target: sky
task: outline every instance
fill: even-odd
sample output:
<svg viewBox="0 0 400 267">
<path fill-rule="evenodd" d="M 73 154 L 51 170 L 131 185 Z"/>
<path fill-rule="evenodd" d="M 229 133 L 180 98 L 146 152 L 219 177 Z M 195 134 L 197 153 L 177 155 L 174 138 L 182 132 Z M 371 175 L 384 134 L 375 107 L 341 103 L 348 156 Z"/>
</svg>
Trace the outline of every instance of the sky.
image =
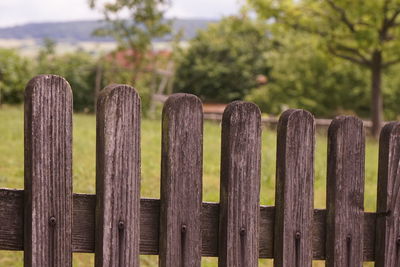
<svg viewBox="0 0 400 267">
<path fill-rule="evenodd" d="M 81 20 L 100 19 L 102 14 L 97 11 L 92 10 L 88 7 L 87 0 L 0 0 L 0 27 L 5 27 L 25 24 L 32 22 L 66 21 L 75 20 Z M 237 13 L 243 0 L 172 0 L 172 6 L 167 14 L 169 17 L 186 18 L 211 18 L 216 19 L 220 17 Z"/>
</svg>

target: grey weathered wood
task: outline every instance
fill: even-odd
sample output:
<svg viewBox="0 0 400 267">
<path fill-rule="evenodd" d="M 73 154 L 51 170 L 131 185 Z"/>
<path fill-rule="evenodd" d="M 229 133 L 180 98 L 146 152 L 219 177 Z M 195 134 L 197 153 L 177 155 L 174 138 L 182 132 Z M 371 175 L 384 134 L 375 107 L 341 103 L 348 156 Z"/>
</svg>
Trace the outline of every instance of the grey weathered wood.
<svg viewBox="0 0 400 267">
<path fill-rule="evenodd" d="M 51 75 L 41 75 L 32 79 L 28 84 L 25 91 L 25 217 L 24 262 L 25 266 L 72 266 L 72 150 L 72 92 L 68 83 L 62 77 Z"/>
<path fill-rule="evenodd" d="M 365 149 L 365 137 L 362 121 L 354 117 L 348 116 L 342 116 L 334 119 L 328 131 L 328 165 L 327 188 L 327 232 L 326 255 L 326 262 L 328 267 L 333 266 L 362 266 L 363 258 L 363 226 L 364 204 L 364 171 Z"/>
<path fill-rule="evenodd" d="M 139 266 L 140 208 L 140 99 L 134 88 L 124 85 L 111 85 L 101 92 L 98 99 L 97 114 L 97 138 L 96 191 L 97 198 L 96 211 L 96 253 L 95 258 L 96 266 Z"/>
<path fill-rule="evenodd" d="M 260 167 L 261 151 L 261 117 L 259 108 L 254 104 L 240 101 L 236 101 L 228 105 L 224 112 L 222 123 L 221 166 L 220 203 L 219 240 L 219 266 L 242 267 L 258 266 L 259 248 L 259 212 L 260 177 L 261 171 Z"/>
<path fill-rule="evenodd" d="M 24 191 L 22 190 L 0 189 L 0 250 L 23 250 L 24 248 Z"/>
<path fill-rule="evenodd" d="M 196 267 L 201 265 L 201 216 L 202 194 L 202 140 L 203 128 L 202 105 L 199 99 L 193 95 L 183 94 L 175 94 L 168 98 L 164 106 L 162 120 L 162 148 L 161 181 L 160 238 L 160 267 L 174 266 L 179 267 L 187 266 Z"/>
<path fill-rule="evenodd" d="M 275 204 L 276 208 L 275 221 L 275 235 L 274 266 L 291 266 L 295 267 L 304 266 L 312 266 L 312 252 L 313 196 L 313 186 L 314 172 L 313 168 L 314 160 L 315 132 L 315 124 L 313 116 L 308 111 L 290 109 L 283 113 L 278 123 L 276 172 L 277 176 Z"/>
<path fill-rule="evenodd" d="M 376 229 L 376 267 L 396 267 L 400 265 L 400 176 L 400 123 L 394 122 L 388 124 L 383 128 L 380 136 L 379 161 L 378 174 L 377 213 L 378 213 Z"/>
<path fill-rule="evenodd" d="M 0 250 L 23 250 L 23 242 L 24 192 L 20 190 L 0 189 Z M 73 201 L 73 220 L 72 239 L 74 252 L 89 253 L 93 253 L 95 245 L 95 215 L 96 195 L 74 194 Z M 141 199 L 140 232 L 140 254 L 158 255 L 159 239 L 160 201 L 155 199 Z M 213 257 L 218 256 L 218 241 L 219 207 L 219 203 L 203 203 L 201 217 L 202 247 L 202 256 Z M 260 241 L 259 254 L 260 258 L 273 258 L 274 216 L 274 207 L 260 206 Z M 312 228 L 313 232 L 313 259 L 318 260 L 325 260 L 326 227 L 326 210 L 315 209 Z M 374 261 L 376 219 L 377 215 L 374 213 L 365 212 L 363 223 L 364 241 L 364 261 Z"/>
</svg>

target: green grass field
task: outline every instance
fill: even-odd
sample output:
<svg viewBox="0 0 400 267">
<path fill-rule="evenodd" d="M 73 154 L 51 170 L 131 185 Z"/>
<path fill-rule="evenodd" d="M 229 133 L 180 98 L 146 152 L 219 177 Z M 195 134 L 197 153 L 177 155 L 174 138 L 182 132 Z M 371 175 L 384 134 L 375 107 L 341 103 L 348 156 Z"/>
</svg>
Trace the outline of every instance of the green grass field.
<svg viewBox="0 0 400 267">
<path fill-rule="evenodd" d="M 0 109 L 0 188 L 23 188 L 23 107 L 3 106 Z M 73 144 L 73 179 L 74 193 L 95 193 L 95 115 L 74 114 Z M 142 122 L 142 184 L 141 193 L 142 197 L 159 198 L 160 175 L 161 125 L 159 120 L 144 120 Z M 204 126 L 204 164 L 203 201 L 219 202 L 219 195 L 220 127 L 217 123 L 206 122 Z M 274 131 L 264 129 L 262 140 L 262 168 L 261 193 L 260 197 L 262 205 L 274 205 L 276 135 Z M 376 185 L 378 154 L 378 146 L 376 141 L 368 139 L 366 148 L 365 175 L 365 211 L 375 211 L 376 201 Z M 327 148 L 326 133 L 320 132 L 316 137 L 315 171 L 315 208 L 325 208 L 326 166 L 326 152 Z M 22 266 L 22 252 L 0 252 L 0 266 Z M 93 266 L 93 254 L 74 254 L 74 266 Z M 141 266 L 158 266 L 156 256 L 141 256 Z M 203 258 L 203 266 L 207 267 L 216 266 L 217 258 Z M 270 266 L 270 260 L 260 260 L 260 266 Z M 314 266 L 323 266 L 320 262 Z"/>
</svg>

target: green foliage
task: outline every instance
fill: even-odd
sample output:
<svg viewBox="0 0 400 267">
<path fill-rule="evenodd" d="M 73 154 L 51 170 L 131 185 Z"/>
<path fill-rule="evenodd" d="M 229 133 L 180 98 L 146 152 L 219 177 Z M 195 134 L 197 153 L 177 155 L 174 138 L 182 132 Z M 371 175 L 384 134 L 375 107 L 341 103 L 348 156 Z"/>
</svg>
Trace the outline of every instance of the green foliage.
<svg viewBox="0 0 400 267">
<path fill-rule="evenodd" d="M 121 67 L 109 58 L 105 57 L 97 58 L 85 52 L 79 51 L 60 55 L 56 54 L 53 45 L 50 50 L 46 45 L 39 53 L 36 61 L 19 55 L 16 50 L 10 50 L 0 49 L 0 102 L 11 104 L 15 104 L 22 103 L 24 99 L 24 90 L 27 83 L 33 76 L 40 74 L 54 74 L 62 76 L 69 82 L 73 91 L 74 99 L 74 110 L 80 112 L 93 112 L 95 107 L 96 93 L 96 74 L 99 80 L 97 85 L 99 90 L 112 83 L 128 84 L 132 84 L 132 69 Z M 148 108 L 151 97 L 150 87 L 151 75 L 141 75 L 135 85 L 141 96 L 142 102 L 142 108 L 145 115 Z"/>
<path fill-rule="evenodd" d="M 278 25 L 305 33 L 310 33 L 320 38 L 324 43 L 325 48 L 329 50 L 333 55 L 346 59 L 367 67 L 368 63 L 373 59 L 369 56 L 375 51 L 381 51 L 386 62 L 399 61 L 398 51 L 400 47 L 399 37 L 400 37 L 399 17 L 400 13 L 400 0 L 376 0 L 372 1 L 356 0 L 322 0 L 318 1 L 312 0 L 248 0 L 249 4 L 254 8 L 260 16 L 266 19 L 272 19 Z"/>
<path fill-rule="evenodd" d="M 384 91 L 383 90 L 384 100 L 384 104 L 383 102 L 384 107 L 385 117 L 388 120 L 400 120 L 400 76 L 399 77 L 400 70 L 400 66 L 396 65 L 389 69 L 386 73 L 384 77 L 384 81 L 383 85 Z"/>
<path fill-rule="evenodd" d="M 129 52 L 131 54 L 125 53 L 125 59 L 131 63 L 128 68 L 117 67 L 119 70 L 116 76 L 109 74 L 116 73 L 114 66 L 104 69 L 111 69 L 107 76 L 106 81 L 125 80 L 125 83 L 133 85 L 136 87 L 141 87 L 142 104 L 142 109 L 145 115 L 150 105 L 151 97 L 153 93 L 151 90 L 151 85 L 153 77 L 149 77 L 149 74 L 143 71 L 149 64 L 148 52 L 152 50 L 152 40 L 163 37 L 171 33 L 171 29 L 172 21 L 164 19 L 164 14 L 170 3 L 166 0 L 114 0 L 104 4 L 101 9 L 104 15 L 106 26 L 96 30 L 94 34 L 100 36 L 111 36 L 116 40 L 119 46 L 118 50 L 124 52 Z M 97 0 L 88 0 L 93 9 L 99 4 Z"/>
<path fill-rule="evenodd" d="M 43 59 L 49 55 L 54 55 L 56 51 L 57 42 L 54 40 L 50 38 L 44 38 L 43 41 L 42 47 L 39 52 L 38 58 L 41 59 Z"/>
<path fill-rule="evenodd" d="M 108 60 L 103 58 L 99 65 L 101 67 L 102 75 L 102 88 L 110 84 L 127 84 L 132 86 L 136 89 L 139 94 L 141 98 L 141 106 L 143 115 L 146 115 L 150 105 L 151 96 L 151 92 L 152 93 L 150 89 L 152 80 L 152 76 L 148 73 L 141 73 L 143 74 L 137 77 L 136 81 L 132 81 L 133 70 L 129 68 L 126 68 L 114 63 L 109 58 Z"/>
<path fill-rule="evenodd" d="M 268 85 L 254 89 L 245 99 L 257 103 L 263 112 L 279 115 L 286 108 L 301 108 L 309 110 L 318 117 L 331 117 L 343 113 L 356 113 L 362 116 L 367 116 L 369 109 L 369 98 L 365 88 L 369 87 L 365 79 L 366 71 L 348 62 L 344 62 L 331 57 L 319 49 L 320 44 L 315 38 L 311 39 L 307 36 L 292 31 L 284 37 L 273 41 L 277 45 L 266 53 L 267 61 L 271 67 Z"/>
<path fill-rule="evenodd" d="M 96 30 L 93 34 L 100 36 L 112 36 L 118 42 L 120 50 L 130 49 L 143 55 L 151 48 L 152 40 L 158 37 L 162 37 L 171 32 L 171 22 L 164 19 L 164 15 L 165 11 L 168 6 L 163 0 L 115 0 L 104 4 L 102 8 L 105 20 L 108 24 L 104 27 Z M 135 57 L 129 58 L 136 68 L 133 73 L 138 73 L 145 64 L 145 57 Z M 90 0 L 91 7 L 95 7 L 97 0 Z"/>
<path fill-rule="evenodd" d="M 50 40 L 46 40 L 45 45 L 38 55 L 37 61 L 19 55 L 17 50 L 0 49 L 0 98 L 4 103 L 13 104 L 23 103 L 24 97 L 24 90 L 27 83 L 34 76 L 40 74 L 56 74 L 65 77 L 69 82 L 73 90 L 74 96 L 74 109 L 77 111 L 92 111 L 94 107 L 95 94 L 94 90 L 95 86 L 95 76 L 96 62 L 92 55 L 82 52 L 77 52 L 60 55 L 55 55 L 55 43 Z"/>
<path fill-rule="evenodd" d="M 21 57 L 16 51 L 8 49 L 0 49 L 0 105 L 2 102 L 14 104 L 22 102 L 24 97 L 24 89 L 27 83 L 31 78 L 32 74 L 32 70 L 31 66 L 26 58 Z"/>
<path fill-rule="evenodd" d="M 277 28 L 290 29 L 318 39 L 323 45 L 324 50 L 334 57 L 340 58 L 368 69 L 371 81 L 370 113 L 373 125 L 372 132 L 374 136 L 378 137 L 382 123 L 383 115 L 382 94 L 386 94 L 382 88 L 382 76 L 392 66 L 400 63 L 400 57 L 398 53 L 400 46 L 400 0 L 376 0 L 372 1 L 354 0 L 248 0 L 249 4 L 253 7 L 260 16 L 268 21 Z"/>
<path fill-rule="evenodd" d="M 256 77 L 258 74 L 267 75 L 268 71 L 265 60 L 264 54 L 268 48 L 268 43 L 267 32 L 265 24 L 254 21 L 244 17 L 227 17 L 218 23 L 210 25 L 207 30 L 200 31 L 197 37 L 192 40 L 188 49 L 182 53 L 177 67 L 174 87 L 176 92 L 186 92 L 195 94 L 206 100 L 219 101 L 229 101 L 242 98 L 257 84 Z"/>
<path fill-rule="evenodd" d="M 92 55 L 80 51 L 62 55 L 58 55 L 48 54 L 50 55 L 41 54 L 42 58 L 39 58 L 39 63 L 37 69 L 39 73 L 43 73 L 56 74 L 64 77 L 70 84 L 73 91 L 74 99 L 74 110 L 88 112 L 94 110 L 95 100 L 95 86 L 96 62 Z"/>
</svg>

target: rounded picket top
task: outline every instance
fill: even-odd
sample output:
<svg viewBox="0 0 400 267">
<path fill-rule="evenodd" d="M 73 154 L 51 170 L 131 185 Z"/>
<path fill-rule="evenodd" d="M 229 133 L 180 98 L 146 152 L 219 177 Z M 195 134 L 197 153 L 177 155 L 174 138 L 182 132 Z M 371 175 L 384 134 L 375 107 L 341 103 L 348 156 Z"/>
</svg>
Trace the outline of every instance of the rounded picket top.
<svg viewBox="0 0 400 267">
<path fill-rule="evenodd" d="M 227 121 L 228 120 L 232 122 L 240 120 L 248 120 L 254 116 L 256 120 L 261 120 L 261 112 L 258 106 L 255 104 L 251 102 L 241 101 L 234 101 L 227 105 L 224 111 L 222 121 Z"/>
<path fill-rule="evenodd" d="M 328 136 L 330 136 L 335 133 L 336 133 L 341 130 L 348 133 L 348 136 L 350 136 L 356 133 L 361 134 L 362 136 L 366 135 L 364 133 L 363 122 L 362 120 L 354 116 L 336 116 L 332 121 L 329 127 L 328 132 Z M 353 132 L 349 134 L 349 131 Z"/>
<path fill-rule="evenodd" d="M 194 112 L 203 113 L 203 108 L 201 100 L 196 96 L 191 94 L 181 93 L 178 93 L 171 95 L 166 101 L 163 108 L 163 117 L 167 115 L 171 115 L 176 112 L 182 112 L 186 109 L 191 110 Z"/>
<path fill-rule="evenodd" d="M 282 113 L 279 119 L 278 126 L 278 130 L 283 127 L 291 127 L 291 126 L 295 127 L 301 125 L 306 125 L 310 123 L 312 123 L 314 128 L 315 128 L 315 119 L 313 115 L 309 112 L 305 110 L 301 109 L 288 109 Z M 297 125 L 292 125 L 295 124 Z"/>
<path fill-rule="evenodd" d="M 70 85 L 66 79 L 60 76 L 48 74 L 44 74 L 33 77 L 27 84 L 25 88 L 25 101 L 29 101 L 29 98 L 33 98 L 31 96 L 39 91 L 41 91 L 43 95 L 46 91 L 52 92 L 50 91 L 55 91 L 59 94 L 63 91 L 68 99 L 72 99 L 72 90 Z"/>
<path fill-rule="evenodd" d="M 380 142 L 382 142 L 385 140 L 389 140 L 390 138 L 399 137 L 400 137 L 400 122 L 388 122 L 382 129 L 380 135 Z"/>
<path fill-rule="evenodd" d="M 103 104 L 104 106 L 107 101 L 111 101 L 110 104 L 112 103 L 117 104 L 117 105 L 122 103 L 123 102 L 131 100 L 133 104 L 134 103 L 140 103 L 138 104 L 140 107 L 141 99 L 135 88 L 128 85 L 122 84 L 112 84 L 106 87 L 99 93 L 97 103 L 97 107 L 99 110 Z"/>
</svg>

